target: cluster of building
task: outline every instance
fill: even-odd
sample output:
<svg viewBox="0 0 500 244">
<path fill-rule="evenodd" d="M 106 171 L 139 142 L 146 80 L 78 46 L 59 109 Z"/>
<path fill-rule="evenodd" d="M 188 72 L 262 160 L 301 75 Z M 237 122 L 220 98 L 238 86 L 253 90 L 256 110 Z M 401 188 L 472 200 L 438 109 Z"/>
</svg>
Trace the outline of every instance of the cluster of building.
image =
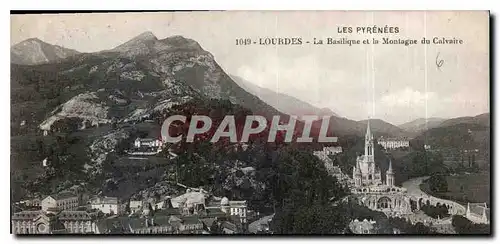
<svg viewBox="0 0 500 244">
<path fill-rule="evenodd" d="M 400 149 L 405 148 L 409 148 L 409 142 L 408 138 L 387 138 L 381 137 L 377 140 L 378 142 L 378 144 L 382 146 L 384 149 L 389 150 Z"/>
<path fill-rule="evenodd" d="M 163 198 L 158 201 L 140 201 L 130 200 L 128 215 L 104 220 L 98 225 L 99 233 L 142 234 L 207 234 L 211 233 L 224 234 L 231 234 L 244 232 L 246 228 L 248 213 L 246 201 L 230 201 L 227 197 L 219 198 L 210 196 L 202 190 L 194 191 L 188 188 L 185 194 L 172 198 L 168 196 Z"/>
<path fill-rule="evenodd" d="M 12 215 L 11 222 L 11 231 L 15 234 L 40 234 L 63 233 L 95 233 L 96 229 L 96 225 L 95 221 L 97 218 L 96 211 L 87 211 L 84 207 L 82 210 L 78 207 L 87 205 L 89 199 L 83 194 L 76 194 L 70 191 L 47 196 L 42 200 L 36 199 L 32 199 L 20 202 L 27 210 L 16 212 Z"/>
<path fill-rule="evenodd" d="M 135 201 L 121 202 L 117 197 L 95 197 L 91 199 L 71 192 L 64 192 L 46 197 L 42 200 L 31 200 L 18 203 L 24 206 L 24 210 L 13 213 L 11 220 L 11 231 L 15 234 L 65 234 L 69 233 L 84 234 L 184 234 L 218 233 L 225 234 L 242 233 L 247 229 L 248 210 L 246 201 L 231 201 L 225 197 L 221 198 L 210 196 L 207 192 L 188 189 L 184 194 L 173 198 L 168 196 L 158 201 Z"/>
</svg>

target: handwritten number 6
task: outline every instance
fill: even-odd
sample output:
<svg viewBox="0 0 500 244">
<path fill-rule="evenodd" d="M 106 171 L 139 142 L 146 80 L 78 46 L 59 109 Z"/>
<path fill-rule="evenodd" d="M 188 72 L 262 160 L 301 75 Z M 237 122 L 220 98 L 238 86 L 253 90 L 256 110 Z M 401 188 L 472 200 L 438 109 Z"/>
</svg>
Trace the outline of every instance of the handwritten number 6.
<svg viewBox="0 0 500 244">
<path fill-rule="evenodd" d="M 436 65 L 439 70 L 442 70 L 440 69 L 444 63 L 444 60 L 439 58 L 440 53 L 438 53 L 436 57 Z"/>
</svg>

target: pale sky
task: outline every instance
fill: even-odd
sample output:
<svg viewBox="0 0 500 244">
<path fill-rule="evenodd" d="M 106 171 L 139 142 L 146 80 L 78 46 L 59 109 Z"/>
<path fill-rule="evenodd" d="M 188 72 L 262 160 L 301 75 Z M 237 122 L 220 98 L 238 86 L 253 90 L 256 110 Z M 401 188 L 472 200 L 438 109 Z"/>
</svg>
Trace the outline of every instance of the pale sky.
<svg viewBox="0 0 500 244">
<path fill-rule="evenodd" d="M 230 12 L 138 13 L 35 15 L 11 15 L 11 45 L 32 37 L 36 37 L 46 42 L 77 50 L 81 52 L 93 52 L 113 48 L 145 31 L 151 31 L 160 39 L 175 35 L 179 35 L 196 40 L 204 49 L 212 53 L 216 60 L 227 73 L 239 76 L 262 87 L 291 95 L 321 108 L 326 107 L 347 118 L 359 120 L 369 117 L 379 118 L 397 125 L 418 118 L 472 116 L 489 111 L 489 17 L 487 11 L 437 12 L 413 11 L 409 12 L 313 11 L 260 12 L 256 11 L 238 11 Z M 255 40 L 261 37 L 302 37 L 303 41 L 327 37 L 357 39 L 390 37 L 388 38 L 416 39 L 419 44 L 410 46 L 398 45 L 319 45 L 267 46 L 259 45 L 235 46 L 236 38 L 251 38 Z M 399 28 L 399 34 L 337 34 L 337 27 L 348 26 L 375 26 L 391 26 Z M 419 42 L 425 36 L 432 41 L 433 37 L 459 38 L 465 42 L 461 45 L 424 45 Z M 438 55 L 443 62 L 439 68 L 435 63 Z"/>
</svg>

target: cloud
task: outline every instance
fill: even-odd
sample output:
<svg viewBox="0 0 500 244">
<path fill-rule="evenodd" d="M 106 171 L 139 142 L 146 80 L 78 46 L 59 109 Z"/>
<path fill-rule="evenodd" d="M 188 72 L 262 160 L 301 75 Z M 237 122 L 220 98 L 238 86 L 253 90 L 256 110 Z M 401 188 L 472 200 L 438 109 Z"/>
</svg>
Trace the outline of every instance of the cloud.
<svg viewBox="0 0 500 244">
<path fill-rule="evenodd" d="M 379 101 L 384 105 L 388 107 L 408 107 L 408 108 L 425 106 L 431 102 L 435 102 L 437 98 L 436 93 L 432 92 L 422 92 L 413 89 L 409 87 L 405 87 L 404 89 L 385 95 Z"/>
</svg>

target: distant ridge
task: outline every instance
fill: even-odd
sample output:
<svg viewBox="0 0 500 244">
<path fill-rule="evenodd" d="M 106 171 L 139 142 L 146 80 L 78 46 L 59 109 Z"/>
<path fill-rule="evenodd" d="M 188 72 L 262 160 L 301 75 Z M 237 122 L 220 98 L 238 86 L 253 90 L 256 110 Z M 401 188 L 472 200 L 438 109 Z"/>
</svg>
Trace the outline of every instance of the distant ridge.
<svg viewBox="0 0 500 244">
<path fill-rule="evenodd" d="M 328 108 L 318 108 L 308 103 L 289 95 L 277 92 L 271 90 L 266 88 L 260 87 L 240 77 L 234 75 L 230 75 L 233 80 L 240 86 L 252 94 L 258 97 L 268 104 L 280 111 L 287 114 L 300 116 L 307 115 L 330 116 L 340 117 L 339 115 Z"/>
<path fill-rule="evenodd" d="M 11 49 L 11 63 L 25 65 L 35 65 L 60 61 L 72 56 L 79 54 L 79 52 L 75 50 L 66 48 L 56 45 L 49 44 L 37 38 L 30 38 L 12 46 Z"/>
<path fill-rule="evenodd" d="M 380 119 L 370 119 L 370 126 L 372 130 L 383 134 L 390 135 L 398 137 L 404 137 L 408 136 L 407 132 L 400 128 L 392 124 L 387 122 Z M 358 122 L 366 126 L 368 120 L 362 120 Z"/>
<path fill-rule="evenodd" d="M 414 133 L 418 133 L 424 131 L 428 129 L 434 128 L 438 126 L 444 121 L 447 119 L 441 118 L 433 117 L 431 118 L 421 118 L 399 125 L 398 127 L 409 132 Z"/>
</svg>

